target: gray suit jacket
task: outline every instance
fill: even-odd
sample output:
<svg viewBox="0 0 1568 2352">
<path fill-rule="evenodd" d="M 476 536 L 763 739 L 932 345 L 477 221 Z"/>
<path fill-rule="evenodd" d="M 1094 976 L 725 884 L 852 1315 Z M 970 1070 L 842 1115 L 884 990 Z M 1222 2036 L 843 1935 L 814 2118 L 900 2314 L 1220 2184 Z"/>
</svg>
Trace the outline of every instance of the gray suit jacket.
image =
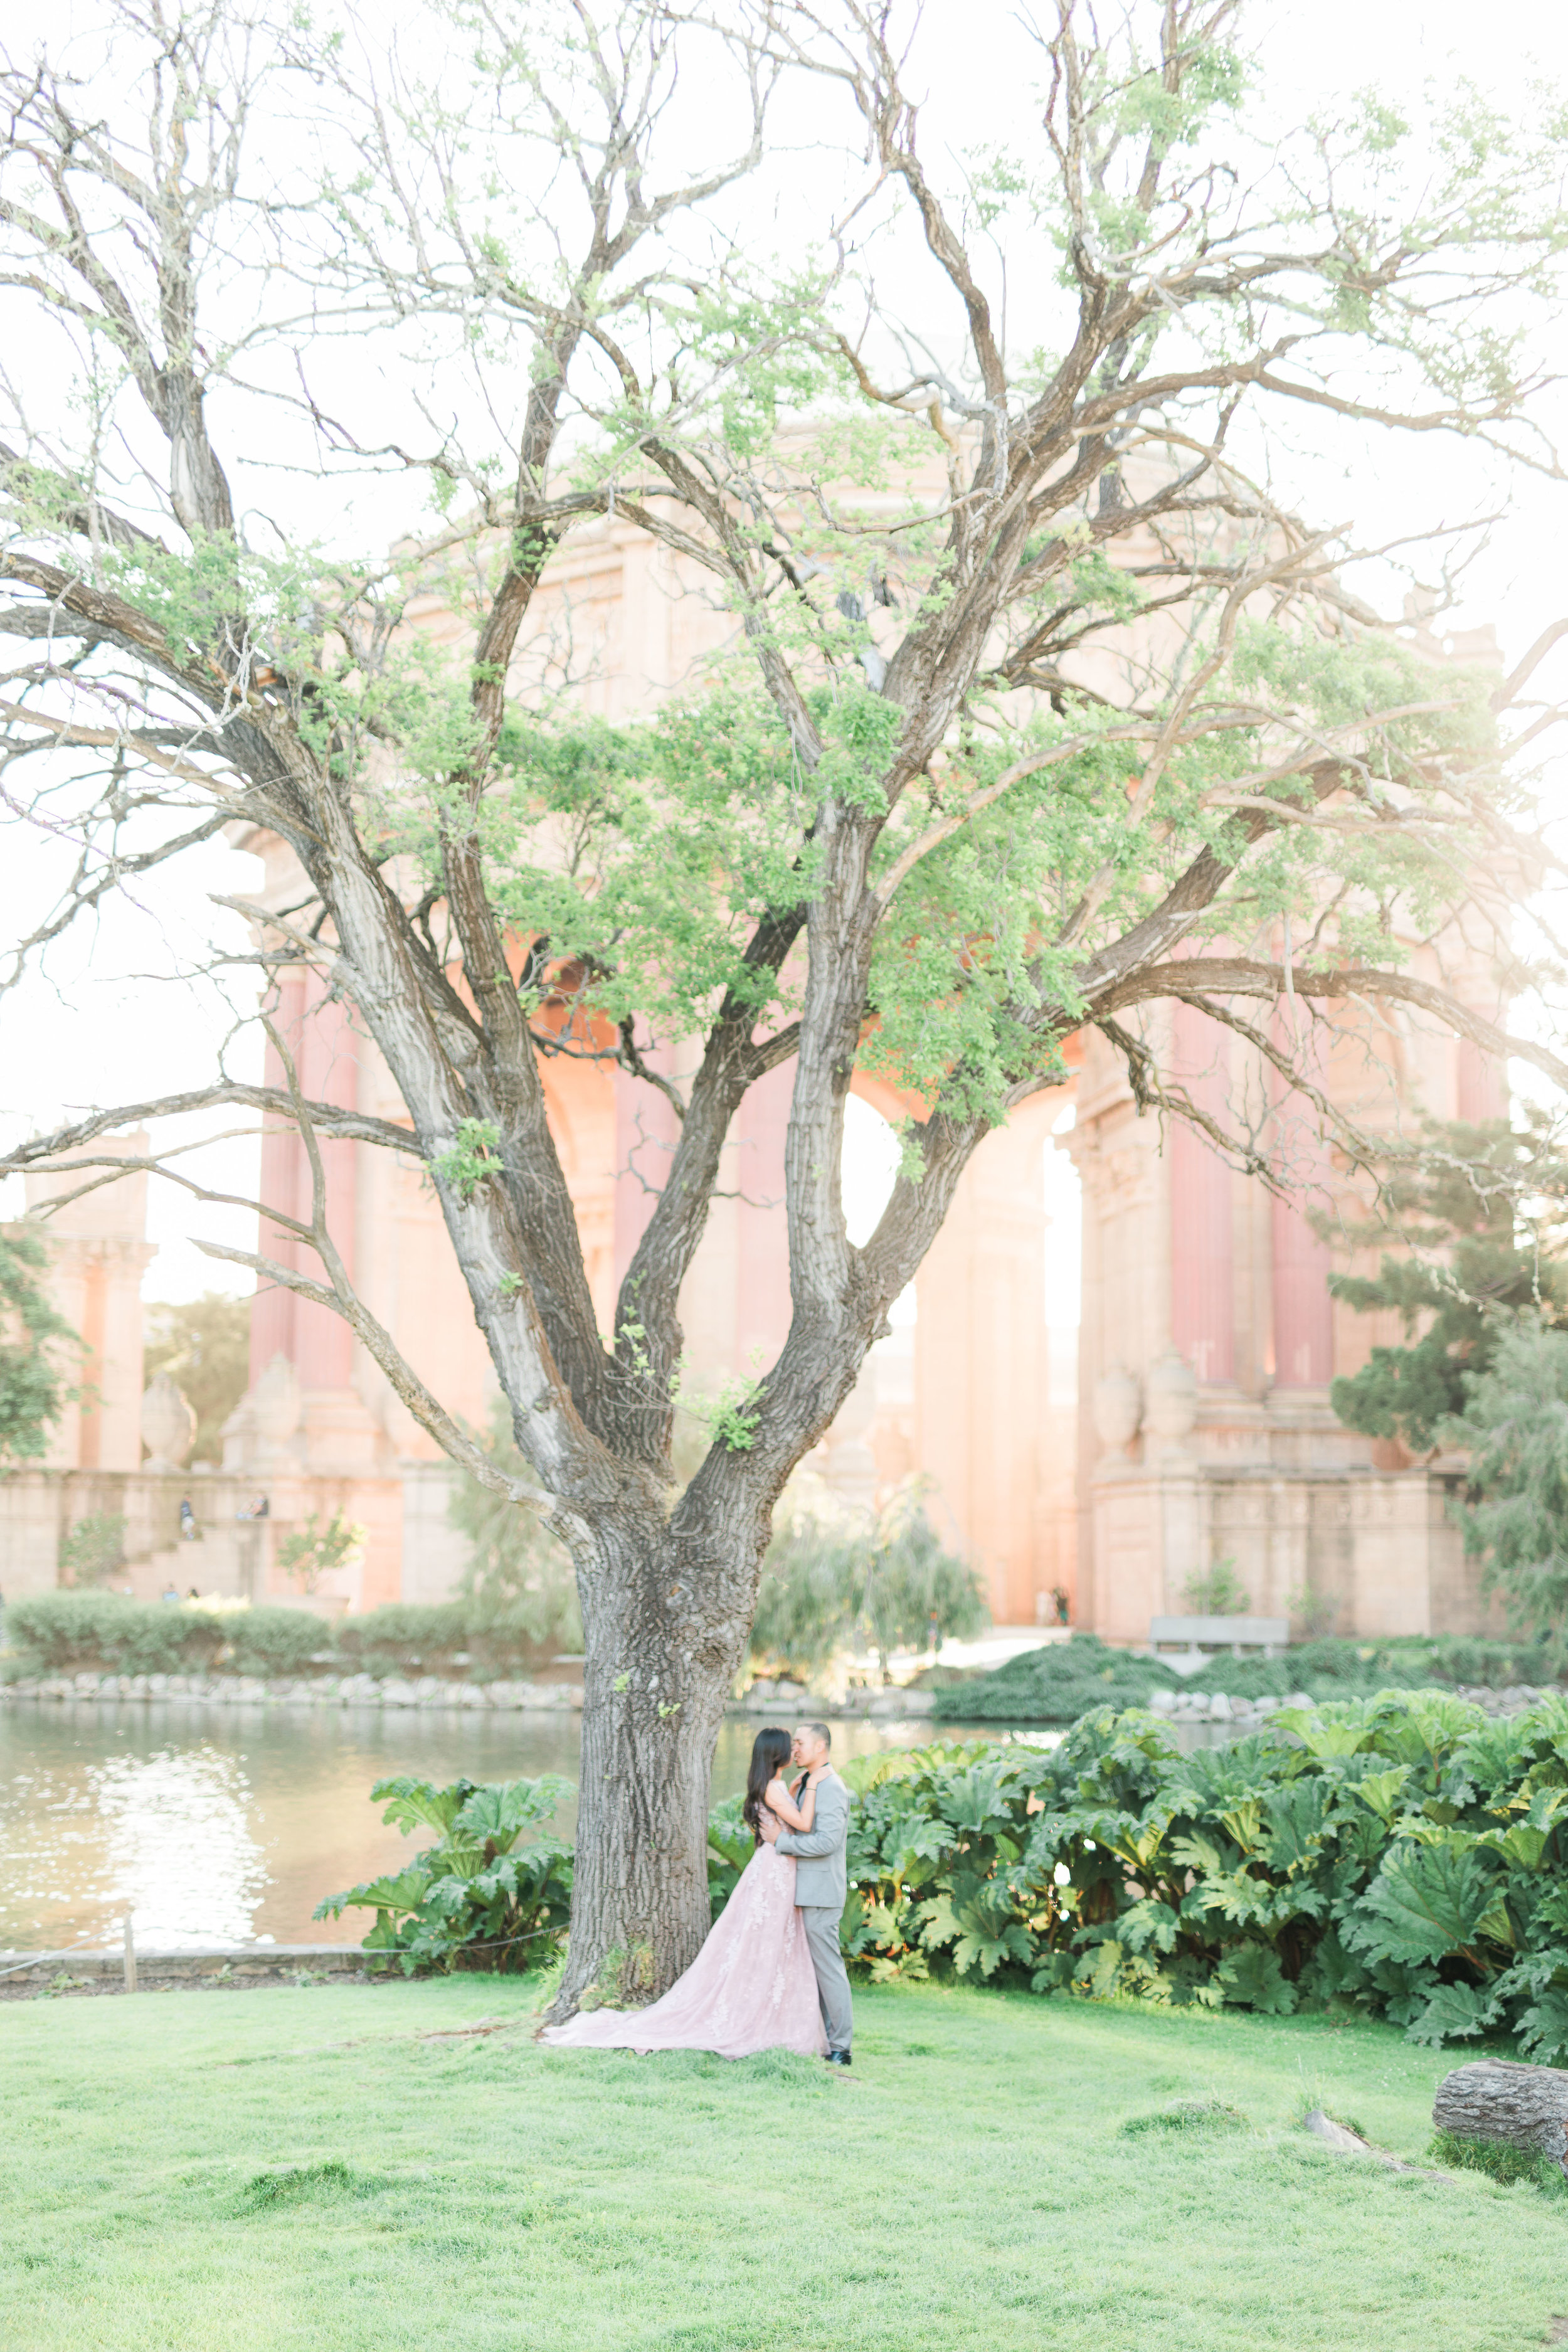
<svg viewBox="0 0 1568 2352">
<path fill-rule="evenodd" d="M 846 1785 L 831 1769 L 816 1787 L 813 1829 L 801 1832 L 782 1829 L 776 1842 L 777 1851 L 797 1856 L 795 1906 L 828 1906 L 841 1911 L 847 1896 L 846 1850 L 851 1796 Z"/>
</svg>

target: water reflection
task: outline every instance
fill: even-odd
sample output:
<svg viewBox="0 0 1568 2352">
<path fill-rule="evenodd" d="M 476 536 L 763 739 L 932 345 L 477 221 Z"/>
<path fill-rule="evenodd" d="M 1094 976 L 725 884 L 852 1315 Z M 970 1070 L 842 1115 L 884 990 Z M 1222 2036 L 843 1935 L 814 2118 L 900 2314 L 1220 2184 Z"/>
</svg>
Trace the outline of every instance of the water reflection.
<svg viewBox="0 0 1568 2352">
<path fill-rule="evenodd" d="M 153 1946 L 226 1943 L 247 1938 L 268 1878 L 266 1858 L 251 1825 L 259 1816 L 241 1759 L 204 1742 L 195 1748 L 164 1748 L 150 1757 L 119 1755 L 87 1770 L 112 1881 L 102 1893 L 116 1908 L 134 1912 L 137 1937 Z"/>
<path fill-rule="evenodd" d="M 579 1726 L 575 1717 L 215 1709 L 194 1706 L 22 1705 L 0 1708 L 0 1949 L 33 1950 L 119 1942 L 125 1910 L 133 1908 L 139 1943 L 195 1947 L 246 1940 L 356 1942 L 371 1920 L 365 1912 L 318 1923 L 310 1915 L 322 1896 L 398 1865 L 412 1849 L 368 1801 L 373 1781 L 403 1771 L 445 1781 L 464 1773 L 478 1780 L 578 1773 Z M 835 1750 L 841 1758 L 922 1744 L 934 1735 L 929 1723 L 836 1724 Z M 732 1719 L 722 1727 L 713 1766 L 715 1798 L 742 1788 L 755 1725 Z M 1183 1750 L 1235 1736 L 1224 1725 L 1168 1726 Z M 945 1737 L 1007 1737 L 999 1727 L 945 1727 Z M 1037 1747 L 1056 1746 L 1062 1734 L 1041 1730 L 1015 1735 Z M 555 1824 L 568 1837 L 575 1827 L 574 1798 Z"/>
<path fill-rule="evenodd" d="M 324 1895 L 399 1864 L 412 1849 L 368 1801 L 373 1781 L 401 1771 L 445 1781 L 464 1773 L 478 1780 L 578 1773 L 579 1727 L 576 1717 L 217 1709 L 168 1705 L 106 1706 L 64 1704 L 0 1708 L 0 1949 L 32 1950 L 118 1942 L 126 1908 L 134 1908 L 139 1943 L 191 1947 L 244 1940 L 356 1942 L 371 1920 L 365 1912 L 318 1923 L 310 1915 Z M 931 1735 L 927 1725 L 835 1726 L 836 1750 L 850 1756 L 916 1744 Z M 714 1761 L 715 1797 L 742 1789 L 755 1726 L 735 1720 L 723 1726 Z M 558 1815 L 556 1828 L 570 1837 L 575 1822 L 574 1798 Z"/>
</svg>

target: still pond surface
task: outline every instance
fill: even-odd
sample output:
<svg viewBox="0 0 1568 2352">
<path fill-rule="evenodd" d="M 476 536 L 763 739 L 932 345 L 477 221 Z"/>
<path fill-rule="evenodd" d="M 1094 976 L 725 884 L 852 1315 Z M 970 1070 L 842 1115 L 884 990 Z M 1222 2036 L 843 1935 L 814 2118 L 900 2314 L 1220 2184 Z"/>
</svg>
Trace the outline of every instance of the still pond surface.
<svg viewBox="0 0 1568 2352">
<path fill-rule="evenodd" d="M 374 1921 L 368 1911 L 317 1923 L 310 1915 L 321 1898 L 397 1865 L 428 1838 L 405 1839 L 383 1822 L 368 1794 L 374 1780 L 404 1771 L 443 1782 L 465 1774 L 479 1782 L 552 1773 L 577 1780 L 578 1717 L 222 1709 L 194 1705 L 21 1704 L 0 1706 L 0 1950 L 30 1951 L 117 1944 L 128 1909 L 142 1948 L 200 1948 L 250 1940 L 356 1942 Z M 922 1744 L 932 1736 L 928 1723 L 835 1724 L 835 1751 L 841 1757 Z M 721 1732 L 712 1779 L 715 1800 L 742 1790 L 756 1723 L 731 1719 Z M 574 1801 L 556 1818 L 559 1832 L 572 1835 Z M 1024 1736 L 1045 1745 L 1058 1736 L 1037 1730 Z"/>
</svg>

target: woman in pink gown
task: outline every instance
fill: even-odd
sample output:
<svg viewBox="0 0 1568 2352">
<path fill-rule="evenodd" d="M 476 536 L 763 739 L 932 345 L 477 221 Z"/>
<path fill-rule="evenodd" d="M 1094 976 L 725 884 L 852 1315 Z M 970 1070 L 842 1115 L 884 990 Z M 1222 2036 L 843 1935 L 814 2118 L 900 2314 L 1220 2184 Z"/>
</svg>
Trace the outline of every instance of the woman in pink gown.
<svg viewBox="0 0 1568 2352">
<path fill-rule="evenodd" d="M 693 1964 L 662 1998 L 645 2009 L 582 2011 L 565 2025 L 543 2029 L 540 2040 L 555 2046 L 631 2049 L 640 2053 L 660 2049 L 699 2049 L 733 2059 L 774 2047 L 821 2057 L 826 2049 L 815 1974 L 803 1923 L 795 1904 L 795 1861 L 760 1839 L 758 1826 L 764 1807 L 790 1830 L 809 1831 L 815 1813 L 815 1786 L 809 1782 L 797 1807 L 781 1777 L 791 1748 L 790 1734 L 769 1727 L 757 1734 L 742 1814 L 757 1840 L 756 1850 Z"/>
</svg>

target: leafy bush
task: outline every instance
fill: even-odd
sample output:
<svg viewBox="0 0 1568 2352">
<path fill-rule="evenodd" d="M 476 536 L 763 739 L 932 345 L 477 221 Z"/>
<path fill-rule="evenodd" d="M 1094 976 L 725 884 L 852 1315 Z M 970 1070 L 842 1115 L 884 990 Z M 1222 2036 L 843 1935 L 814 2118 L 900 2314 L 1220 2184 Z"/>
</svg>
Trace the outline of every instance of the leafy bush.
<svg viewBox="0 0 1568 2352">
<path fill-rule="evenodd" d="M 397 1673 L 471 1658 L 480 1669 L 517 1669 L 539 1659 L 538 1614 L 526 1604 L 509 1607 L 471 1596 L 435 1604 L 391 1603 L 360 1616 L 340 1620 L 334 1629 L 336 1653 L 344 1662 L 374 1673 Z"/>
<path fill-rule="evenodd" d="M 1153 1690 L 1182 1687 L 1182 1678 L 1160 1659 L 1110 1648 L 1092 1633 L 1076 1633 L 1069 1640 L 1017 1655 L 991 1673 L 937 1689 L 935 1714 L 938 1719 L 1068 1722 L 1100 1706 L 1120 1709 L 1145 1705 Z"/>
<path fill-rule="evenodd" d="M 1501 1723 L 1448 1693 L 1426 1689 L 1288 1711 L 1265 1732 L 1184 1758 L 1149 1714 L 1099 1708 L 1051 1751 L 979 1741 L 850 1759 L 842 1773 L 854 1793 L 842 1940 L 851 1963 L 878 1981 L 946 1973 L 1090 1998 L 1131 1997 L 1166 2006 L 1240 2007 L 1276 2016 L 1304 2010 L 1384 2017 L 1426 2045 L 1510 2032 L 1525 2056 L 1551 2064 L 1568 2053 L 1568 1696 Z M 362 1905 L 377 1912 L 367 1944 L 415 1967 L 526 1969 L 553 1948 L 569 1919 L 572 1855 L 543 1826 L 570 1790 L 555 1779 L 482 1788 L 395 1779 L 375 1785 L 388 1822 L 436 1829 L 438 1840 L 405 1870 L 327 1899 L 318 1918 Z M 732 1798 L 710 1816 L 708 1879 L 716 1918 L 755 1849 Z M 1126 2131 L 1244 2128 L 1247 2119 L 1209 2101 L 1131 2120 Z"/>
<path fill-rule="evenodd" d="M 59 1591 L 19 1599 L 7 1607 L 7 1635 L 28 1668 L 54 1672 L 96 1667 L 125 1674 L 207 1670 L 228 1637 L 226 1624 L 200 1611 L 162 1603 L 140 1603 L 118 1594 L 85 1591 Z"/>
<path fill-rule="evenodd" d="M 388 1801 L 382 1819 L 407 1834 L 420 1826 L 437 1831 L 437 1841 L 397 1874 L 383 1876 L 324 1899 L 312 1916 L 337 1918 L 346 1907 L 374 1908 L 376 1923 L 363 1939 L 366 1948 L 395 1954 L 405 1975 L 422 1968 L 519 1973 L 539 1966 L 559 1944 L 570 1918 L 573 1850 L 543 1827 L 572 1791 L 572 1784 L 554 1777 L 481 1786 L 463 1778 L 443 1789 L 425 1780 L 401 1776 L 374 1783 L 372 1801 Z M 525 1828 L 538 1832 L 528 1844 L 518 1844 Z"/>
<path fill-rule="evenodd" d="M 6 1631 L 26 1671 L 41 1672 L 95 1667 L 120 1672 L 203 1670 L 216 1664 L 239 1673 L 298 1675 L 323 1657 L 337 1669 L 398 1675 L 472 1659 L 478 1675 L 517 1670 L 537 1658 L 534 1615 L 526 1608 L 509 1610 L 470 1599 L 433 1605 L 393 1604 L 330 1625 L 307 1610 L 284 1607 L 235 1608 L 216 1617 L 192 1607 L 137 1603 L 118 1595 L 77 1591 L 42 1595 L 11 1604 Z"/>
<path fill-rule="evenodd" d="M 321 1654 L 331 1650 L 332 1636 L 328 1625 L 307 1611 L 281 1606 L 262 1606 L 233 1612 L 223 1619 L 223 1629 L 230 1647 L 223 1664 L 237 1672 L 261 1675 L 300 1674 Z"/>
<path fill-rule="evenodd" d="M 1551 2063 L 1568 2049 L 1568 1696 L 1554 1694 L 1523 1715 L 1498 1722 L 1449 1693 L 1426 1689 L 1285 1711 L 1265 1732 L 1183 1758 L 1152 1716 L 1101 1709 L 1079 1721 L 1057 1750 L 951 1745 L 847 1763 L 843 1775 L 861 1796 L 852 1820 L 845 1946 L 874 1977 L 921 1976 L 934 1964 L 1052 1990 L 1131 1995 L 1167 2004 L 1237 2005 L 1276 2015 L 1308 2007 L 1384 2015 L 1427 2044 L 1509 2032 L 1527 2056 Z"/>
<path fill-rule="evenodd" d="M 1251 1605 L 1248 1593 L 1241 1584 L 1234 1559 L 1226 1558 L 1216 1560 L 1206 1573 L 1191 1575 L 1184 1583 L 1184 1595 L 1190 1610 L 1198 1614 L 1232 1615 L 1247 1613 Z"/>
<path fill-rule="evenodd" d="M 123 1563 L 126 1521 L 123 1515 L 98 1513 L 77 1521 L 60 1545 L 59 1567 L 69 1586 L 78 1590 L 97 1586 Z"/>
<path fill-rule="evenodd" d="M 308 1594 L 315 1593 L 323 1575 L 358 1562 L 367 1538 L 367 1529 L 360 1523 L 349 1521 L 341 1508 L 323 1523 L 314 1512 L 309 1515 L 301 1527 L 284 1537 L 278 1545 L 278 1560 L 285 1574 Z"/>
</svg>

